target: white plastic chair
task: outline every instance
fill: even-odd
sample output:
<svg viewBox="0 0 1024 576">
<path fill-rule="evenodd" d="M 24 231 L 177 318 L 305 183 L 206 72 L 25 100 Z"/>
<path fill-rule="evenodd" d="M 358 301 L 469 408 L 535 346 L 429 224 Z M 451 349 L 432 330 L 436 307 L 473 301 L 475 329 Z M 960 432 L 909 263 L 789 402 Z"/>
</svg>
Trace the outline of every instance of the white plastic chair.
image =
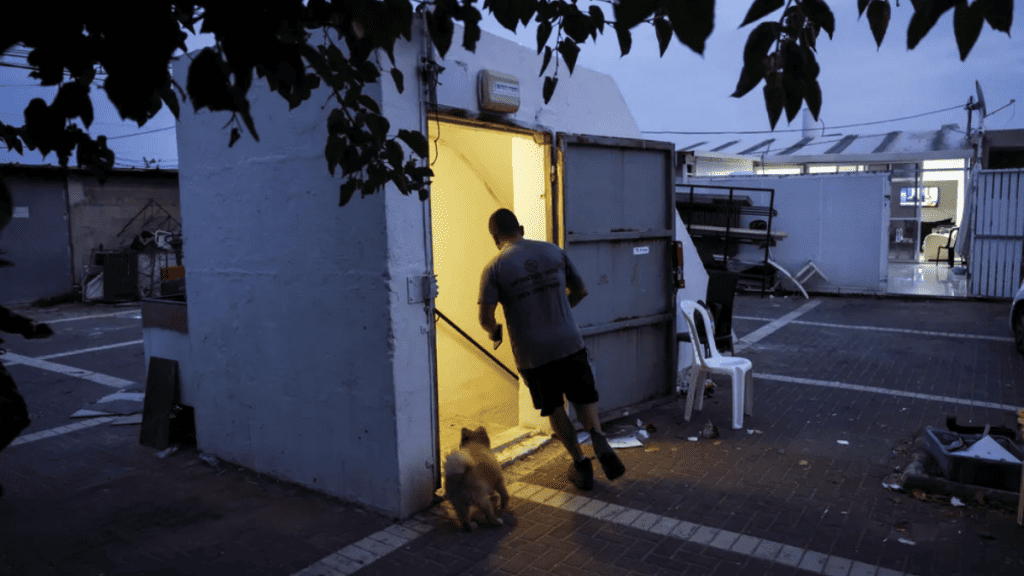
<svg viewBox="0 0 1024 576">
<path fill-rule="evenodd" d="M 693 300 L 682 300 L 679 305 L 687 324 L 694 356 L 694 364 L 691 370 L 690 387 L 687 396 L 687 403 L 684 418 L 689 422 L 695 401 L 697 410 L 701 410 L 703 403 L 703 384 L 708 373 L 721 374 L 731 377 L 733 398 L 733 429 L 742 429 L 744 413 L 752 416 L 753 390 L 753 367 L 751 361 L 744 358 L 722 356 L 718 351 L 713 338 L 714 330 L 710 315 L 705 308 Z M 695 317 L 700 314 L 707 336 L 707 345 L 711 352 L 709 357 L 704 356 L 704 344 L 700 340 L 696 326 Z"/>
</svg>

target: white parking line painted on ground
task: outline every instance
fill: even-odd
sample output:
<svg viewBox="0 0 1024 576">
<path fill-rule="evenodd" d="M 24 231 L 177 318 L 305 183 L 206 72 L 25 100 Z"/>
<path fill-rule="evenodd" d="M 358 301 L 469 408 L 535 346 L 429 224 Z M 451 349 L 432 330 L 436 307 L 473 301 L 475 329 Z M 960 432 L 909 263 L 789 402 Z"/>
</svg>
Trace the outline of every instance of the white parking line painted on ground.
<svg viewBox="0 0 1024 576">
<path fill-rule="evenodd" d="M 741 338 L 735 343 L 734 348 L 735 352 L 739 352 L 776 331 L 821 304 L 821 301 L 814 300 L 806 303 L 795 311 L 791 312 L 776 320 L 772 321 L 768 324 Z"/>
<path fill-rule="evenodd" d="M 818 380 L 780 375 L 759 373 L 755 372 L 755 379 L 760 379 L 833 388 L 884 394 L 894 396 L 917 398 L 927 400 L 945 402 L 960 405 L 968 405 L 978 407 L 1017 412 L 1021 408 L 1016 406 L 996 403 L 963 399 L 952 397 L 926 394 L 875 387 L 851 384 L 835 381 Z"/>
<path fill-rule="evenodd" d="M 14 446 L 57 436 L 111 422 L 119 417 L 111 416 L 109 417 L 101 417 L 75 423 L 18 437 L 9 445 Z"/>
<path fill-rule="evenodd" d="M 47 361 L 11 353 L 3 355 L 5 365 L 24 364 L 40 369 L 88 380 L 100 384 L 117 388 L 123 388 L 135 384 L 135 382 L 114 377 Z"/>
<path fill-rule="evenodd" d="M 91 315 L 66 318 L 59 318 L 45 321 L 46 324 L 51 324 L 89 319 L 131 315 L 138 315 L 141 319 L 141 313 L 140 309 L 128 309 L 123 311 L 114 313 Z"/>
<path fill-rule="evenodd" d="M 400 547 L 433 530 L 433 526 L 415 519 L 390 526 L 340 550 L 322 559 L 308 567 L 294 574 L 293 576 L 347 576 L 377 560 Z"/>
<path fill-rule="evenodd" d="M 99 351 L 135 345 L 143 344 L 145 340 L 139 339 L 141 340 L 136 340 L 101 346 L 75 350 L 59 353 L 36 357 L 35 360 L 44 360 Z"/>
<path fill-rule="evenodd" d="M 790 322 L 795 324 L 834 328 L 860 330 L 899 333 L 929 336 L 947 337 L 961 339 L 974 339 L 1004 342 L 1014 342 L 1013 337 L 1007 337 L 932 331 L 856 325 L 848 325 L 829 323 L 794 320 Z M 733 319 L 769 322 L 770 318 L 764 318 L 740 316 L 733 316 Z"/>
<path fill-rule="evenodd" d="M 674 538 L 745 556 L 798 567 L 820 573 L 828 566 L 845 574 L 875 574 L 881 567 L 832 555 L 786 545 L 777 542 L 672 518 L 608 503 L 527 483 L 514 482 L 507 487 L 511 495 L 563 510 L 596 518 L 651 533 Z"/>
</svg>

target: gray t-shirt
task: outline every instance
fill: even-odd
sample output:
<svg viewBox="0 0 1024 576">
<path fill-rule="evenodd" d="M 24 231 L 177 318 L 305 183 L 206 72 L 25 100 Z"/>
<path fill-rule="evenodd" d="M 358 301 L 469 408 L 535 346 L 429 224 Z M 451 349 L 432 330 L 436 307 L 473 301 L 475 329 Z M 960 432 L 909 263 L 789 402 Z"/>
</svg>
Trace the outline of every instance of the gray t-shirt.
<svg viewBox="0 0 1024 576">
<path fill-rule="evenodd" d="M 507 329 L 517 367 L 521 370 L 535 368 L 578 352 L 584 348 L 582 336 L 574 318 L 565 290 L 568 285 L 580 290 L 584 288 L 583 280 L 563 250 L 555 244 L 524 239 L 509 245 L 484 268 L 481 279 L 479 303 L 502 305 L 507 324 Z"/>
</svg>

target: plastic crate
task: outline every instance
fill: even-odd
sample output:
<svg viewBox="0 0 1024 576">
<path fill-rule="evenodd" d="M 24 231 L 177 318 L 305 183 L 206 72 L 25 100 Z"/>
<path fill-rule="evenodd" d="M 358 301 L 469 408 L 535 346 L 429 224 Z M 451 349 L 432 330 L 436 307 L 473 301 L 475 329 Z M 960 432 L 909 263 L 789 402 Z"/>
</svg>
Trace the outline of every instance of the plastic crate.
<svg viewBox="0 0 1024 576">
<path fill-rule="evenodd" d="M 1007 491 L 1015 492 L 1020 490 L 1021 482 L 1022 464 L 990 460 L 959 454 L 949 449 L 961 438 L 967 446 L 981 439 L 982 435 L 970 435 L 926 428 L 927 449 L 935 458 L 945 477 L 950 480 L 961 483 Z M 992 439 L 1019 460 L 1024 459 L 1024 451 L 1010 439 L 992 434 Z"/>
</svg>

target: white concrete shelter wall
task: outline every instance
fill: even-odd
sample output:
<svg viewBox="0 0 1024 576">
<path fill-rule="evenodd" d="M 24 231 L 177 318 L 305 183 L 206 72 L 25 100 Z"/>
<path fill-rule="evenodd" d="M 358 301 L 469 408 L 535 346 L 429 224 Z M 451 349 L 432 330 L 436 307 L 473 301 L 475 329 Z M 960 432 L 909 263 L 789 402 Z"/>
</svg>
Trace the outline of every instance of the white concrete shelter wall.
<svg viewBox="0 0 1024 576">
<path fill-rule="evenodd" d="M 231 462 L 405 517 L 430 504 L 434 492 L 436 423 L 431 357 L 431 320 L 423 303 L 410 303 L 407 280 L 429 274 L 428 204 L 402 194 L 389 182 L 383 192 L 338 206 L 339 177 L 330 177 L 323 154 L 326 138 L 327 88 L 316 90 L 307 103 L 293 110 L 259 78 L 248 95 L 260 142 L 246 134 L 229 149 L 228 113 L 194 112 L 189 102 L 183 105 L 177 131 L 182 220 L 188 292 L 189 362 L 182 384 L 194 390 L 198 447 Z M 564 70 L 552 105 L 543 106 L 536 53 L 484 32 L 474 55 L 453 46 L 450 56 L 464 65 L 446 63 L 438 102 L 476 114 L 476 73 L 484 67 L 514 74 L 521 79 L 523 104 L 514 122 L 538 129 L 637 138 L 641 135 L 612 78 L 579 68 L 571 78 Z M 392 64 L 381 54 L 382 82 L 363 90 L 380 103 L 394 136 L 401 128 L 426 132 L 424 94 L 417 69 L 424 49 L 422 22 L 415 21 L 413 41 L 396 43 L 396 66 L 405 73 L 405 92 L 399 95 L 387 72 Z M 186 85 L 188 58 L 175 63 L 173 74 L 179 85 Z M 474 82 L 463 91 L 458 86 L 459 69 Z M 461 43 L 461 29 L 457 29 L 454 45 Z"/>
<path fill-rule="evenodd" d="M 323 154 L 327 112 L 314 104 L 289 111 L 287 102 L 257 80 L 249 94 L 254 121 L 261 138 L 257 143 L 248 134 L 228 148 L 227 113 L 193 112 L 189 103 L 182 107 L 177 133 L 190 333 L 190 384 L 197 393 L 195 408 L 199 448 L 232 462 L 388 511 L 399 511 L 395 394 L 392 366 L 394 350 L 384 193 L 355 199 L 342 209 L 338 207 L 339 178 L 330 177 Z M 176 81 L 184 86 L 187 68 L 180 60 L 173 69 Z M 324 102 L 328 94 L 321 88 L 309 102 Z M 380 86 L 366 90 L 379 100 Z"/>
<path fill-rule="evenodd" d="M 772 230 L 785 232 L 789 235 L 771 248 L 772 259 L 794 274 L 810 260 L 830 279 L 826 282 L 816 275 L 804 285 L 810 291 L 852 293 L 885 293 L 887 277 L 887 246 L 888 218 L 886 199 L 890 192 L 888 173 L 843 173 L 823 175 L 763 176 L 740 176 L 728 178 L 691 178 L 688 183 L 775 189 L 774 205 L 779 215 L 772 220 Z M 752 245 L 742 245 L 738 257 L 746 261 L 756 262 L 763 259 L 764 250 Z M 755 206 L 768 206 L 770 197 L 768 192 L 736 191 L 751 198 Z M 741 227 L 748 228 L 750 221 L 764 217 L 742 216 L 740 222 Z M 793 285 L 784 280 L 783 286 L 793 290 Z"/>
<path fill-rule="evenodd" d="M 544 78 L 539 74 L 543 60 L 536 50 L 483 31 L 474 53 L 462 48 L 463 28 L 456 25 L 451 47 L 442 60 L 433 49 L 437 63 L 445 67 L 437 87 L 437 104 L 478 113 L 477 81 L 480 71 L 485 69 L 517 76 L 520 86 L 520 106 L 517 112 L 508 114 L 507 118 L 523 127 L 577 134 L 633 138 L 642 138 L 641 133 L 616 83 L 610 76 L 582 67 L 576 67 L 571 75 L 563 63 L 558 75 L 558 84 L 550 102 L 545 105 L 542 91 Z M 551 61 L 545 75 L 553 75 L 555 64 Z M 533 42 L 533 37 L 523 37 L 528 42 Z"/>
</svg>

